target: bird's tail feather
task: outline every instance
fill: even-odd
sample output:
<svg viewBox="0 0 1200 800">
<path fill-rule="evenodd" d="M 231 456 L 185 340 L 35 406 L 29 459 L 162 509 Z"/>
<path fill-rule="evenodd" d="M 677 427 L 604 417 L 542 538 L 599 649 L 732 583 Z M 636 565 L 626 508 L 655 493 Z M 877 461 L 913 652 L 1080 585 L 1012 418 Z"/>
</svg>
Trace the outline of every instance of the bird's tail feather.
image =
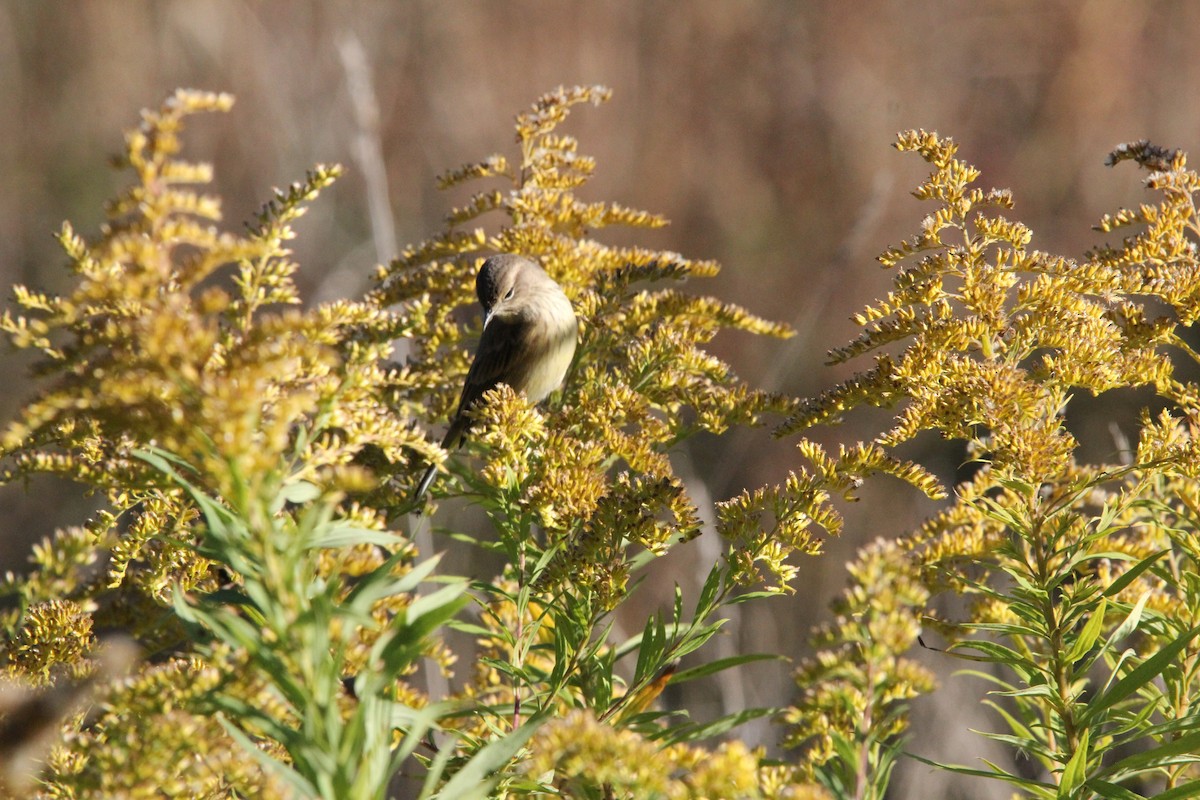
<svg viewBox="0 0 1200 800">
<path fill-rule="evenodd" d="M 437 473 L 437 468 L 436 464 L 430 464 L 423 476 L 413 496 L 412 503 L 414 506 L 418 504 L 430 487 Z"/>
</svg>

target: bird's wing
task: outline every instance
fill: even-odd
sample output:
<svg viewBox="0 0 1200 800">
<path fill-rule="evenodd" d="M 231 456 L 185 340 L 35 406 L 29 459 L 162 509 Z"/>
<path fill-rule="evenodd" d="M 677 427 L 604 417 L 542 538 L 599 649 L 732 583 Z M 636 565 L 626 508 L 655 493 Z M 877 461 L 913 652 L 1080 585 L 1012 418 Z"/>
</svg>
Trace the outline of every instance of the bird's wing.
<svg viewBox="0 0 1200 800">
<path fill-rule="evenodd" d="M 512 383 L 514 379 L 513 371 L 521 366 L 528 345 L 517 324 L 494 318 L 484 330 L 475 356 L 466 377 L 460 401 L 443 446 L 453 446 L 469 426 L 467 414 L 484 393 L 502 382 Z"/>
</svg>

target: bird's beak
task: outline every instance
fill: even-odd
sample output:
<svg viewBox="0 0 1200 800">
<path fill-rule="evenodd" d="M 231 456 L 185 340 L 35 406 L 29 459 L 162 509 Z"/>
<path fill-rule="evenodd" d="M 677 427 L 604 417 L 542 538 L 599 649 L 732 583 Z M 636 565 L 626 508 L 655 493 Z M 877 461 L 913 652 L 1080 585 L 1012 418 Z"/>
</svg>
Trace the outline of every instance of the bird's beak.
<svg viewBox="0 0 1200 800">
<path fill-rule="evenodd" d="M 485 311 L 483 323 L 483 329 L 486 329 L 488 325 L 494 314 L 493 310 L 489 309 L 490 310 Z"/>
</svg>

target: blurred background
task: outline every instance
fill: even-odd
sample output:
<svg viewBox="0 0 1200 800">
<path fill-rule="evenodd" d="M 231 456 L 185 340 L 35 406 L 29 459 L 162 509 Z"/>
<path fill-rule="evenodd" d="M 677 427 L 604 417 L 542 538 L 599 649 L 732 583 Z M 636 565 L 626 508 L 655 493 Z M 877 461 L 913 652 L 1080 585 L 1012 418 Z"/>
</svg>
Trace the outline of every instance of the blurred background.
<svg viewBox="0 0 1200 800">
<path fill-rule="evenodd" d="M 867 364 L 824 368 L 824 353 L 857 333 L 848 317 L 890 286 L 874 255 L 915 231 L 930 208 L 908 194 L 928 171 L 918 157 L 898 155 L 890 146 L 896 131 L 918 126 L 956 137 L 963 157 L 983 170 L 981 185 L 1011 188 L 1037 248 L 1075 257 L 1101 240 L 1090 227 L 1102 213 L 1147 199 L 1135 169 L 1102 166 L 1113 145 L 1140 138 L 1196 152 L 1200 131 L 1200 59 L 1194 58 L 1200 4 L 1167 1 L 1059 0 L 797 2 L 789 0 L 603 2 L 244 2 L 95 0 L 70 4 L 1 0 L 0 5 L 0 282 L 61 291 L 69 278 L 52 235 L 66 218 L 87 236 L 102 222 L 102 203 L 126 180 L 105 165 L 142 107 L 155 106 L 177 86 L 226 91 L 238 97 L 233 114 L 192 120 L 184 155 L 214 162 L 228 225 L 236 228 L 279 187 L 299 178 L 315 162 L 341 162 L 348 173 L 310 209 L 295 244 L 305 296 L 313 301 L 360 294 L 375 263 L 440 228 L 441 218 L 464 197 L 437 192 L 434 175 L 495 152 L 513 153 L 512 117 L 557 84 L 604 83 L 615 91 L 610 104 L 577 108 L 565 128 L 600 165 L 584 195 L 665 214 L 673 223 L 661 231 L 628 233 L 626 241 L 722 262 L 720 277 L 689 286 L 794 325 L 799 334 L 787 343 L 732 334 L 717 338 L 713 349 L 752 384 L 798 395 L 814 395 Z M 881 479 L 849 510 L 846 532 L 802 567 L 796 595 L 738 622 L 719 643 L 722 653 L 770 651 L 803 657 L 807 632 L 845 581 L 844 564 L 863 543 L 917 525 L 934 507 L 913 491 Z M 675 459 L 700 501 L 725 499 L 744 488 L 782 481 L 798 461 L 793 445 L 759 430 L 689 444 Z M 949 674 L 955 665 L 929 651 L 916 656 L 946 677 L 940 693 L 919 703 L 910 749 L 927 756 L 973 764 L 994 754 L 967 728 L 996 728 L 977 702 L 982 686 Z M 87 516 L 91 501 L 75 487 L 36 482 L 0 491 L 0 567 L 20 569 L 31 542 Z M 793 692 L 787 663 L 734 673 L 682 700 L 701 719 L 749 705 L 783 705 Z M 1115 398 L 1072 413 L 1088 457 L 1109 457 L 1116 448 L 1107 424 L 1133 412 L 1137 398 Z M 698 539 L 663 569 L 688 592 L 721 550 L 711 534 Z M 901 764 L 893 796 L 960 797 L 944 777 L 912 762 Z M 7 419 L 31 393 L 19 358 L 0 359 L 0 412 Z M 914 443 L 909 453 L 953 481 L 963 453 L 933 440 Z M 813 437 L 831 444 L 872 437 L 887 418 L 864 416 Z M 742 730 L 744 739 L 774 747 L 778 733 L 765 723 Z M 440 525 L 473 524 L 471 510 L 446 506 Z M 1004 788 L 973 785 L 970 797 L 1007 797 Z M 645 591 L 647 609 L 663 598 Z"/>
</svg>

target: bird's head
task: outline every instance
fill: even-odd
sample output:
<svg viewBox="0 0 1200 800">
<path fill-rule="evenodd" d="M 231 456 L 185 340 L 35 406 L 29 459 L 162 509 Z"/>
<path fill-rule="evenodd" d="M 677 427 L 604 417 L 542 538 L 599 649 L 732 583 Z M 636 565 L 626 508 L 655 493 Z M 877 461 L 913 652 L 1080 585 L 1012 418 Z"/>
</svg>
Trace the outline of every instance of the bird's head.
<svg viewBox="0 0 1200 800">
<path fill-rule="evenodd" d="M 479 271 L 476 282 L 476 292 L 484 313 L 484 328 L 494 318 L 502 319 L 517 315 L 523 304 L 525 294 L 542 280 L 550 280 L 534 261 L 522 256 L 510 254 L 502 254 L 488 258 Z"/>
</svg>

